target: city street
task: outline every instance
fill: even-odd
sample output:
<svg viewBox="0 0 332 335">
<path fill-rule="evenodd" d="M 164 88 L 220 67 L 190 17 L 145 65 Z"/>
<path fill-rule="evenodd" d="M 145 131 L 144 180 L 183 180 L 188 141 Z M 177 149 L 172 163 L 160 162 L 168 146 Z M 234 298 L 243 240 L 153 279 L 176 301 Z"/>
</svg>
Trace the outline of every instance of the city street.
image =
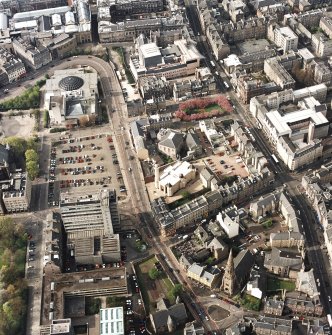
<svg viewBox="0 0 332 335">
<path fill-rule="evenodd" d="M 110 124 L 90 131 L 97 132 L 101 129 L 105 130 L 113 136 L 115 148 L 124 182 L 128 191 L 128 197 L 122 206 L 129 216 L 135 220 L 135 228 L 139 230 L 143 238 L 160 258 L 167 273 L 174 282 L 181 283 L 185 290 L 182 298 L 195 319 L 201 323 L 207 331 L 218 331 L 220 327 L 224 328 L 242 318 L 244 312 L 240 309 L 226 305 L 219 300 L 214 301 L 196 296 L 194 289 L 187 280 L 183 270 L 173 271 L 178 268 L 178 262 L 165 241 L 158 237 L 159 233 L 151 214 L 150 201 L 147 194 L 140 163 L 136 157 L 132 143 L 129 125 L 131 120 L 128 116 L 121 86 L 116 75 L 114 65 L 94 56 L 79 56 L 66 60 L 58 61 L 34 73 L 34 79 L 27 79 L 21 86 L 11 90 L 9 95 L 0 95 L 0 99 L 20 94 L 26 85 L 48 73 L 52 75 L 54 70 L 70 68 L 83 65 L 89 66 L 98 72 L 103 93 L 103 102 L 106 106 Z M 325 253 L 320 246 L 324 243 L 318 231 L 311 209 L 304 196 L 298 187 L 301 180 L 302 174 L 290 173 L 283 163 L 277 163 L 270 158 L 274 152 L 261 130 L 258 129 L 255 121 L 233 91 L 226 91 L 223 82 L 227 78 L 221 67 L 217 62 L 216 69 L 221 77 L 216 79 L 219 89 L 229 96 L 239 117 L 250 129 L 256 140 L 255 145 L 267 157 L 271 168 L 276 174 L 274 188 L 281 185 L 285 185 L 288 193 L 294 203 L 294 207 L 300 211 L 301 225 L 301 232 L 305 235 L 308 258 L 320 283 L 321 299 L 326 311 L 331 313 L 332 306 L 328 299 L 332 294 L 332 290 L 329 284 L 332 280 L 331 268 Z M 37 334 L 39 330 L 43 271 L 43 256 L 45 223 L 41 221 L 36 217 L 32 217 L 28 222 L 36 247 L 34 253 L 35 261 L 28 261 L 26 275 L 29 285 L 29 302 L 27 335 Z M 44 179 L 48 177 L 47 166 L 52 135 L 43 134 L 42 144 L 40 148 L 41 158 L 41 178 L 34 183 L 30 208 L 34 211 L 40 211 L 47 208 L 47 183 Z M 198 42 L 198 49 L 206 57 L 205 64 L 210 67 L 210 61 L 215 61 L 204 38 L 199 22 L 196 7 L 192 4 L 191 0 L 187 0 L 187 16 Z M 210 304 L 222 304 L 223 308 L 230 310 L 231 314 L 227 319 L 217 322 L 208 317 L 208 311 L 201 306 Z"/>
</svg>

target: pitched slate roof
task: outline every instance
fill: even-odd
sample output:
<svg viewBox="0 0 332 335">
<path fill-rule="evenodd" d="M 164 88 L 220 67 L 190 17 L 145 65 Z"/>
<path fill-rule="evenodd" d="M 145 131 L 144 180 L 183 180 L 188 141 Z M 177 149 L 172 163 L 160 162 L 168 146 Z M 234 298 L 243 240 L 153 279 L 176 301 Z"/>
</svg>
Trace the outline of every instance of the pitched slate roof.
<svg viewBox="0 0 332 335">
<path fill-rule="evenodd" d="M 254 264 L 254 257 L 249 250 L 242 250 L 234 259 L 234 267 L 236 278 L 242 278 L 246 276 L 248 272 L 250 272 L 251 269 Z"/>
<path fill-rule="evenodd" d="M 180 133 L 172 131 L 169 131 L 161 140 L 159 143 L 160 145 L 168 147 L 173 149 L 177 149 L 180 148 L 183 143 L 184 139 L 184 135 Z"/>
</svg>

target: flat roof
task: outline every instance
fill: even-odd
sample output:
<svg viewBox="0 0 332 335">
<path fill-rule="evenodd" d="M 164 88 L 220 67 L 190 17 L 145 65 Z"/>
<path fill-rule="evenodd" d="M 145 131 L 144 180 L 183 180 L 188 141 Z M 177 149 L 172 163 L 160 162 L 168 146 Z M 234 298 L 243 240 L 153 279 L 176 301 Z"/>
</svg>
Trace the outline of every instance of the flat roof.
<svg viewBox="0 0 332 335">
<path fill-rule="evenodd" d="M 238 48 L 239 48 L 241 54 L 250 54 L 258 52 L 263 50 L 266 48 L 270 48 L 271 45 L 267 39 L 257 39 L 259 40 L 253 39 L 251 39 L 244 42 L 238 44 Z"/>
<path fill-rule="evenodd" d="M 100 335 L 124 335 L 124 320 L 123 307 L 113 307 L 115 308 L 110 308 L 100 309 Z"/>
<path fill-rule="evenodd" d="M 156 43 L 150 43 L 142 45 L 140 47 L 141 52 L 145 59 L 146 58 L 160 56 L 161 56 L 161 53 Z"/>
<path fill-rule="evenodd" d="M 241 61 L 240 61 L 238 56 L 234 54 L 230 54 L 227 58 L 224 59 L 224 62 L 225 66 L 229 67 L 230 66 L 235 66 L 242 65 Z"/>
<path fill-rule="evenodd" d="M 275 128 L 279 136 L 280 135 L 284 135 L 291 132 L 291 128 L 289 127 L 289 123 L 293 123 L 309 118 L 317 125 L 323 124 L 329 122 L 326 118 L 321 112 L 317 112 L 312 109 L 303 109 L 305 110 L 300 110 L 283 115 L 282 116 L 278 110 L 266 113 L 266 117 Z"/>
<path fill-rule="evenodd" d="M 305 60 L 311 60 L 315 58 L 315 56 L 307 49 L 309 48 L 302 48 L 298 50 L 298 54 Z"/>
<path fill-rule="evenodd" d="M 18 13 L 14 14 L 13 19 L 15 22 L 19 21 L 23 21 L 31 19 L 36 19 L 42 16 L 49 16 L 55 14 L 63 14 L 71 10 L 72 9 L 68 6 L 63 6 L 61 7 L 51 8 L 39 10 L 35 10 L 31 11 Z"/>
<path fill-rule="evenodd" d="M 279 30 L 282 35 L 288 38 L 297 38 L 297 36 L 293 31 L 292 29 L 287 26 L 283 27 L 280 27 Z"/>
</svg>

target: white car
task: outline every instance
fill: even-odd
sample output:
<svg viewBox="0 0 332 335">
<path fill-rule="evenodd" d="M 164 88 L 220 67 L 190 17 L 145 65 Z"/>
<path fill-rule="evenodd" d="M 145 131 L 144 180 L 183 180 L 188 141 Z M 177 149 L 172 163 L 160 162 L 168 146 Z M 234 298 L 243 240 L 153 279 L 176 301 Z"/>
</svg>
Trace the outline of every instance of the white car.
<svg viewBox="0 0 332 335">
<path fill-rule="evenodd" d="M 140 299 L 138 299 L 138 305 L 142 305 L 142 300 Z"/>
<path fill-rule="evenodd" d="M 208 316 L 205 316 L 205 320 L 208 321 L 209 321 L 209 320 Z"/>
<path fill-rule="evenodd" d="M 328 296 L 328 301 L 331 302 L 332 300 L 331 301 L 331 296 Z"/>
</svg>

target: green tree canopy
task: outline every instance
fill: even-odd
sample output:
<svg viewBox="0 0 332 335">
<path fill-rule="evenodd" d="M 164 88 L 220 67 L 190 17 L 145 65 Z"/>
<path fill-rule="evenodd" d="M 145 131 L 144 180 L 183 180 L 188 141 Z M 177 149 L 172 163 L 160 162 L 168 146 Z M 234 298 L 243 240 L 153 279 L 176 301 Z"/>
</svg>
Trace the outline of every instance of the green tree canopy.
<svg viewBox="0 0 332 335">
<path fill-rule="evenodd" d="M 9 145 L 10 147 L 16 154 L 21 155 L 25 152 L 27 145 L 25 139 L 12 136 L 14 137 L 9 137 L 5 139 L 4 138 L 4 143 Z"/>
<path fill-rule="evenodd" d="M 28 149 L 27 151 L 26 149 L 25 155 L 26 161 L 33 161 L 37 162 L 38 160 L 38 155 L 36 151 L 32 149 Z"/>
<path fill-rule="evenodd" d="M 169 293 L 174 299 L 180 295 L 183 291 L 182 285 L 180 284 L 176 284 L 170 291 Z"/>
<path fill-rule="evenodd" d="M 24 324 L 26 309 L 26 302 L 27 284 L 24 278 L 26 247 L 26 242 L 27 238 L 22 225 L 14 224 L 10 217 L 0 217 L 0 258 L 1 262 L 0 277 L 0 334 L 9 335 L 22 335 L 25 333 Z"/>
<path fill-rule="evenodd" d="M 29 177 L 31 180 L 34 180 L 38 175 L 39 170 L 38 163 L 39 162 L 33 161 L 27 161 L 26 165 L 26 169 Z"/>
<path fill-rule="evenodd" d="M 159 272 L 159 270 L 155 268 L 151 268 L 148 273 L 149 277 L 153 280 L 158 279 L 156 278 L 160 278 L 161 274 L 162 274 L 160 270 Z"/>
</svg>

